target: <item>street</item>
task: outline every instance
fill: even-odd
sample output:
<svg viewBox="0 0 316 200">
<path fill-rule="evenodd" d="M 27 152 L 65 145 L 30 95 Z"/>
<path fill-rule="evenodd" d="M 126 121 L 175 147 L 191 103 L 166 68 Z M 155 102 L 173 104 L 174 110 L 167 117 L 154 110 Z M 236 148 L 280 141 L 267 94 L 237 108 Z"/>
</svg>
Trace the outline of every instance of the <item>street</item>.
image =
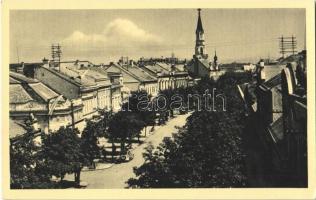
<svg viewBox="0 0 316 200">
<path fill-rule="evenodd" d="M 155 147 L 160 144 L 164 137 L 169 137 L 177 131 L 176 126 L 182 127 L 186 122 L 187 117 L 191 114 L 186 114 L 184 115 L 179 115 L 172 119 L 167 122 L 164 126 L 160 127 L 156 130 L 150 135 L 148 137 L 144 142 L 144 143 L 132 150 L 134 157 L 132 161 L 124 163 L 115 164 L 110 168 L 102 170 L 89 171 L 85 171 L 81 173 L 81 181 L 87 182 L 88 184 L 87 188 L 93 189 L 100 188 L 124 188 L 128 185 L 125 182 L 130 178 L 135 176 L 133 172 L 133 167 L 142 165 L 144 161 L 142 154 L 145 150 L 144 148 L 150 143 L 154 145 Z M 73 175 L 67 175 L 65 178 L 69 180 L 73 180 Z"/>
</svg>

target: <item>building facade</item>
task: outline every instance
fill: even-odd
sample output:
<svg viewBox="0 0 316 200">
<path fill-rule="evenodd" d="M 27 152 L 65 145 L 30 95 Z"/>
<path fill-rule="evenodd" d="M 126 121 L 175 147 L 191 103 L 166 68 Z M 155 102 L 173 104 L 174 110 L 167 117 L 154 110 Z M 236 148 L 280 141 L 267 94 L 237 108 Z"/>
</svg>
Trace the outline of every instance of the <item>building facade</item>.
<svg viewBox="0 0 316 200">
<path fill-rule="evenodd" d="M 270 163 L 272 178 L 276 183 L 282 186 L 289 184 L 299 187 L 307 187 L 307 123 L 306 88 L 303 81 L 306 80 L 306 58 L 302 57 L 298 63 L 289 63 L 276 75 L 269 79 L 257 82 L 258 85 L 256 91 L 257 100 L 258 130 L 264 144 L 267 157 Z M 267 77 L 267 72 L 264 77 Z"/>
<path fill-rule="evenodd" d="M 38 124 L 38 128 L 47 133 L 50 131 L 54 131 L 58 130 L 62 126 L 71 126 L 82 121 L 83 116 L 82 115 L 83 106 L 82 101 L 70 101 L 61 95 L 57 93 L 41 82 L 37 80 L 28 78 L 23 75 L 18 73 L 10 72 L 10 118 L 18 123 L 23 124 L 23 121 L 28 118 L 32 114 L 36 119 Z"/>
<path fill-rule="evenodd" d="M 176 67 L 177 65 L 173 64 L 169 64 L 164 62 L 151 62 L 153 63 L 140 62 L 139 66 L 145 71 L 157 78 L 158 88 L 159 91 L 169 89 L 173 89 L 183 87 L 187 87 L 191 79 L 187 71 L 185 70 L 184 65 Z"/>
<path fill-rule="evenodd" d="M 139 67 L 136 63 L 130 60 L 128 62 L 120 61 L 116 64 L 111 62 L 108 66 L 104 66 L 104 68 L 107 72 L 114 73 L 121 73 L 123 78 L 123 83 L 125 87 L 129 90 L 129 92 L 133 91 L 144 90 L 150 95 L 155 97 L 158 93 L 157 82 L 157 78 L 151 75 L 144 70 Z"/>
</svg>

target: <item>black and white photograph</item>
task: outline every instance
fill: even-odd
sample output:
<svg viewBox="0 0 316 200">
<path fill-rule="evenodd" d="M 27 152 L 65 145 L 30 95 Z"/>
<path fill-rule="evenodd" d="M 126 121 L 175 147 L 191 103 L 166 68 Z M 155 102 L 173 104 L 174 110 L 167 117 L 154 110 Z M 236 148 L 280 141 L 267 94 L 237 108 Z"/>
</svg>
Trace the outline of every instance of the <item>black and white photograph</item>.
<svg viewBox="0 0 316 200">
<path fill-rule="evenodd" d="M 9 11 L 9 65 L 3 67 L 8 68 L 9 108 L 9 150 L 10 190 L 43 189 L 69 189 L 73 190 L 102 189 L 143 189 L 254 188 L 309 188 L 307 105 L 308 89 L 308 69 L 316 66 L 310 66 L 306 30 L 306 8 L 206 8 L 197 4 L 193 8 L 89 9 L 13 9 Z"/>
</svg>

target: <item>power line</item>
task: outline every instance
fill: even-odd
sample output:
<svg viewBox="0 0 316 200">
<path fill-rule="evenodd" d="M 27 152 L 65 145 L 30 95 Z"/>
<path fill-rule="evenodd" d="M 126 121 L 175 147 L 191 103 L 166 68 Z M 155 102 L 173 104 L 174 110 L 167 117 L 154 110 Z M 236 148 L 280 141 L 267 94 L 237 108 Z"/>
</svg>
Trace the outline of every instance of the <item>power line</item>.
<svg viewBox="0 0 316 200">
<path fill-rule="evenodd" d="M 53 63 L 55 67 L 57 66 L 60 70 L 60 62 L 62 53 L 61 51 L 61 47 L 58 43 L 57 45 L 52 44 L 51 47 L 51 54 Z"/>
<path fill-rule="evenodd" d="M 292 53 L 293 56 L 297 51 L 296 48 L 297 50 L 297 42 L 296 37 L 293 36 L 293 35 L 290 37 L 283 37 L 283 34 L 279 39 L 279 44 L 280 54 L 281 52 L 283 59 L 285 55 L 285 54 L 290 53 Z"/>
</svg>

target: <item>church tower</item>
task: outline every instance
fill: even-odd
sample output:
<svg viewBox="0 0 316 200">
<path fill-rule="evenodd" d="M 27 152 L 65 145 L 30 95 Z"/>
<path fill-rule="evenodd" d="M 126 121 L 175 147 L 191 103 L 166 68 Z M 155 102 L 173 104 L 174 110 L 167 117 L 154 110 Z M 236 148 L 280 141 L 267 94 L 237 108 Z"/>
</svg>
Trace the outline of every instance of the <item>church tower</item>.
<svg viewBox="0 0 316 200">
<path fill-rule="evenodd" d="M 207 59 L 207 54 L 205 54 L 204 34 L 203 25 L 202 27 L 201 13 L 200 15 L 201 10 L 199 7 L 198 12 L 198 19 L 196 31 L 196 36 L 195 53 L 195 57 L 199 59 Z"/>
</svg>

